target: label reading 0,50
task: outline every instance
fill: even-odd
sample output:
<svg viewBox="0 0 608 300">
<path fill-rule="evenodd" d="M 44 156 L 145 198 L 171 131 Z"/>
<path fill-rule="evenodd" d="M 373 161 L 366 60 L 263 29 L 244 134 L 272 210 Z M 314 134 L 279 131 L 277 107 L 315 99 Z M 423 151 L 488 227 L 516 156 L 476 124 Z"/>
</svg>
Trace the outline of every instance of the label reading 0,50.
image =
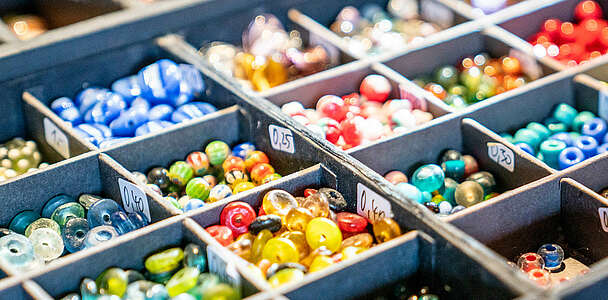
<svg viewBox="0 0 608 300">
<path fill-rule="evenodd" d="M 285 128 L 274 125 L 269 125 L 268 129 L 272 148 L 274 149 L 292 154 L 295 153 L 295 148 L 293 134 L 290 129 Z"/>
</svg>

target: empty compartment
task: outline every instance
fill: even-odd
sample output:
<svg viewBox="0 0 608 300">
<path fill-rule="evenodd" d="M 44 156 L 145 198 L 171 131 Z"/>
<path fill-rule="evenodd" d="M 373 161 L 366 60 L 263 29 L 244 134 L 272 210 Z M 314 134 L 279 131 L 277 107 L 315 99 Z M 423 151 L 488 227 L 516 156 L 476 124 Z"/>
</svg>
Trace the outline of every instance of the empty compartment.
<svg viewBox="0 0 608 300">
<path fill-rule="evenodd" d="M 123 209 L 127 212 L 140 211 L 146 223 L 153 223 L 175 214 L 170 208 L 153 199 L 154 195 L 143 193 L 137 194 L 138 190 L 131 188 L 135 184 L 129 180 L 130 174 L 123 169 L 113 160 L 104 154 L 91 153 L 56 164 L 43 170 L 37 171 L 26 177 L 0 185 L 0 193 L 5 201 L 6 208 L 0 216 L 0 224 L 5 228 L 9 228 L 21 234 L 31 237 L 40 226 L 62 232 L 70 219 L 82 216 L 97 225 L 87 223 L 86 226 L 94 227 L 100 224 L 114 226 L 110 214 L 116 211 L 115 205 L 105 205 L 96 208 L 89 206 L 100 200 L 85 197 L 79 198 L 84 194 L 94 195 L 104 199 L 112 199 L 102 201 L 115 201 L 119 209 Z M 47 258 L 51 265 L 70 258 L 69 252 L 66 248 L 67 243 L 63 243 L 49 248 L 63 250 L 63 253 L 58 253 L 54 250 L 47 253 L 56 253 L 40 256 Z M 75 240 L 79 243 L 70 243 L 72 249 L 81 249 L 88 231 L 82 227 L 69 225 L 74 229 Z M 40 218 L 40 214 L 53 219 L 55 226 L 43 222 L 29 230 L 25 226 Z M 73 206 L 66 215 L 58 211 L 67 209 L 65 204 L 70 200 L 82 203 L 77 210 Z M 103 233 L 108 233 L 104 238 L 111 239 L 113 235 L 112 230 L 106 230 L 98 235 L 103 238 Z M 16 275 L 24 272 L 16 270 L 4 269 L 10 275 Z M 93 209 L 98 212 L 89 217 L 87 213 L 92 210 L 86 210 L 83 206 Z M 33 272 L 43 270 L 49 265 L 42 265 L 35 267 Z M 46 205 L 52 198 L 55 204 L 43 211 Z M 114 234 L 129 232 L 128 231 L 115 229 Z M 125 197 L 131 195 L 131 190 L 138 197 Z M 73 199 L 64 199 L 59 195 L 65 195 Z M 21 221 L 17 223 L 15 219 L 18 214 Z M 89 248 L 94 248 L 94 243 L 89 243 Z M 58 213 L 50 216 L 51 210 Z M 66 256 L 54 259 L 55 255 Z M 129 203 L 142 203 L 136 206 Z M 58 206 L 54 210 L 50 207 Z M 46 243 L 46 239 L 39 242 Z M 65 223 L 63 227 L 58 224 Z M 87 248 L 84 252 L 91 250 Z M 20 214 L 25 211 L 30 212 Z"/>
</svg>

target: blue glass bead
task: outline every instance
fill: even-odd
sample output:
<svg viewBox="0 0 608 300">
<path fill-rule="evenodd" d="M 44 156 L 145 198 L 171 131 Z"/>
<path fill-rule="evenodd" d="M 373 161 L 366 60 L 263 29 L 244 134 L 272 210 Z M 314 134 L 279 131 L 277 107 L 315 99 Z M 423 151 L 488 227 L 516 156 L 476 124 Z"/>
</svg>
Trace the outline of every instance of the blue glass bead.
<svg viewBox="0 0 608 300">
<path fill-rule="evenodd" d="M 571 137 L 573 141 L 573 142 L 581 136 L 581 134 L 577 132 L 568 132 L 568 133 Z"/>
<path fill-rule="evenodd" d="M 150 108 L 151 107 L 149 102 L 145 99 L 141 97 L 137 97 L 131 102 L 131 106 L 132 108 L 137 107 L 141 109 L 149 110 Z"/>
<path fill-rule="evenodd" d="M 175 123 L 178 123 L 189 120 L 202 117 L 204 114 L 196 105 L 192 104 L 186 104 L 181 106 L 174 111 L 171 116 L 171 121 Z"/>
<path fill-rule="evenodd" d="M 451 214 L 453 207 L 451 203 L 447 201 L 441 201 L 439 204 L 439 213 L 442 214 L 447 215 Z"/>
<path fill-rule="evenodd" d="M 51 214 L 51 219 L 56 222 L 62 227 L 72 218 L 84 218 L 85 214 L 85 210 L 83 206 L 76 202 L 72 202 L 61 205 Z"/>
<path fill-rule="evenodd" d="M 562 123 L 569 127 L 571 126 L 575 118 L 578 114 L 577 110 L 571 106 L 565 103 L 560 103 L 555 109 L 553 113 L 553 117 Z"/>
<path fill-rule="evenodd" d="M 98 102 L 90 109 L 84 114 L 84 121 L 88 123 L 97 123 L 104 124 L 108 125 L 112 121 L 118 117 L 122 111 L 126 109 L 127 105 L 126 101 L 118 94 L 111 92 L 107 92 L 104 99 Z"/>
<path fill-rule="evenodd" d="M 80 287 L 80 292 L 82 299 L 83 300 L 97 300 L 99 295 L 98 292 L 97 284 L 92 279 L 86 278 L 82 280 Z"/>
<path fill-rule="evenodd" d="M 179 107 L 188 103 L 194 99 L 193 95 L 188 93 L 180 93 L 179 96 L 172 100 L 171 104 L 175 107 Z"/>
<path fill-rule="evenodd" d="M 235 146 L 232 150 L 232 155 L 242 158 L 244 160 L 247 154 L 255 150 L 255 146 L 251 143 L 246 142 L 246 143 L 239 144 Z"/>
<path fill-rule="evenodd" d="M 125 101 L 130 102 L 141 95 L 141 88 L 139 84 L 138 77 L 137 75 L 133 75 L 126 77 L 122 78 L 115 81 L 111 86 L 112 91 L 121 95 Z"/>
<path fill-rule="evenodd" d="M 446 201 L 450 202 L 453 206 L 456 205 L 455 198 L 455 191 L 459 183 L 451 178 L 445 178 L 443 187 L 439 191 L 440 193 Z"/>
<path fill-rule="evenodd" d="M 140 136 L 145 135 L 151 133 L 157 132 L 169 126 L 173 125 L 173 123 L 165 121 L 149 121 L 137 128 L 135 132 L 135 136 Z"/>
<path fill-rule="evenodd" d="M 529 144 L 521 142 L 517 143 L 514 145 L 516 146 L 522 150 L 534 156 L 535 154 L 534 148 L 532 148 Z"/>
<path fill-rule="evenodd" d="M 206 268 L 207 264 L 206 254 L 204 250 L 199 246 L 195 244 L 190 243 L 185 247 L 183 252 L 184 254 L 184 267 L 197 267 L 200 272 L 204 272 Z"/>
<path fill-rule="evenodd" d="M 204 115 L 218 111 L 217 110 L 217 108 L 213 105 L 209 103 L 205 102 L 193 102 L 191 104 L 196 106 Z"/>
<path fill-rule="evenodd" d="M 575 141 L 574 146 L 580 149 L 581 149 L 584 154 L 586 159 L 595 156 L 597 153 L 597 149 L 598 145 L 597 141 L 593 138 L 588 136 L 581 136 Z"/>
<path fill-rule="evenodd" d="M 33 222 L 40 218 L 39 214 L 33 211 L 27 210 L 28 211 L 23 211 L 18 214 L 14 216 L 9 225 L 9 229 L 14 232 L 20 234 L 24 234 L 27 227 Z"/>
<path fill-rule="evenodd" d="M 113 138 L 107 139 L 99 143 L 98 147 L 103 150 L 125 142 L 129 140 L 131 138 L 125 137 L 121 138 Z"/>
<path fill-rule="evenodd" d="M 422 191 L 431 192 L 440 189 L 443 184 L 445 177 L 443 170 L 438 165 L 432 164 L 428 164 L 420 167 L 416 170 L 412 176 L 411 180 L 412 184 Z"/>
<path fill-rule="evenodd" d="M 462 160 L 450 160 L 442 163 L 441 166 L 445 176 L 454 179 L 458 181 L 459 180 L 464 176 L 465 170 L 465 162 Z"/>
<path fill-rule="evenodd" d="M 601 145 L 597 148 L 597 153 L 600 154 L 607 152 L 608 152 L 608 143 L 605 143 Z"/>
<path fill-rule="evenodd" d="M 114 212 L 120 211 L 121 209 L 118 204 L 114 201 L 110 199 L 104 199 L 96 202 L 91 206 L 87 213 L 87 220 L 91 228 L 103 225 L 112 225 L 111 216 Z"/>
<path fill-rule="evenodd" d="M 402 193 L 405 197 L 406 198 L 419 203 L 423 203 L 423 198 L 422 193 L 418 188 L 411 184 L 402 182 L 400 183 L 399 183 L 395 186 L 398 191 Z"/>
<path fill-rule="evenodd" d="M 583 151 L 578 148 L 574 147 L 568 147 L 562 151 L 561 152 L 559 156 L 559 169 L 562 170 L 579 163 L 585 160 L 585 156 L 583 152 Z"/>
<path fill-rule="evenodd" d="M 550 139 L 542 142 L 540 146 L 540 153 L 542 154 L 543 160 L 549 167 L 556 169 L 559 167 L 559 156 L 562 151 L 568 146 L 563 142 L 558 140 L 554 140 Z"/>
<path fill-rule="evenodd" d="M 109 138 L 112 137 L 112 130 L 107 126 L 103 124 L 95 123 L 90 125 L 96 128 L 101 132 L 103 137 L 105 138 Z"/>
<path fill-rule="evenodd" d="M 42 217 L 50 219 L 54 211 L 60 206 L 67 203 L 74 202 L 75 202 L 75 199 L 69 196 L 64 194 L 60 194 L 50 199 L 43 207 L 41 215 Z"/>
<path fill-rule="evenodd" d="M 508 142 L 513 143 L 514 141 L 514 139 L 512 135 L 505 133 L 501 134 L 500 136 L 508 141 Z"/>
<path fill-rule="evenodd" d="M 152 103 L 156 104 L 161 103 L 166 103 L 171 99 L 178 97 L 180 92 L 180 84 L 182 79 L 182 75 L 178 65 L 172 61 L 167 59 L 162 59 L 141 69 L 138 74 L 138 81 L 141 88 L 141 96 L 145 98 Z"/>
<path fill-rule="evenodd" d="M 132 212 L 134 213 L 129 213 L 127 214 L 129 219 L 134 225 L 137 229 L 142 228 L 148 225 L 147 217 L 142 214 L 143 213 L 137 212 Z"/>
<path fill-rule="evenodd" d="M 89 226 L 87 220 L 83 218 L 73 218 L 68 221 L 62 231 L 62 236 L 66 250 L 67 250 L 71 253 L 81 250 L 86 236 L 89 230 Z"/>
<path fill-rule="evenodd" d="M 83 249 L 93 247 L 101 243 L 105 242 L 114 238 L 119 235 L 115 229 L 111 226 L 101 225 L 103 226 L 98 226 L 90 229 L 86 235 L 83 244 Z"/>
<path fill-rule="evenodd" d="M 574 140 L 570 134 L 566 132 L 560 132 L 562 133 L 557 133 L 551 136 L 549 139 L 558 140 L 559 140 L 565 143 L 568 147 L 573 145 Z"/>
<path fill-rule="evenodd" d="M 66 97 L 61 97 L 52 101 L 50 105 L 51 110 L 55 113 L 58 114 L 67 109 L 77 107 L 74 103 L 70 98 Z"/>
<path fill-rule="evenodd" d="M 189 200 L 183 208 L 183 211 L 186 212 L 203 207 L 205 205 L 204 201 L 203 201 L 199 199 L 193 198 Z"/>
<path fill-rule="evenodd" d="M 591 119 L 595 118 L 595 116 L 592 112 L 586 111 L 582 111 L 577 115 L 573 121 L 572 128 L 572 130 L 576 131 L 580 131 L 585 122 L 586 122 Z"/>
<path fill-rule="evenodd" d="M 200 95 L 205 89 L 205 85 L 201 74 L 199 70 L 192 65 L 188 64 L 179 64 L 179 68 L 181 72 L 182 78 L 180 88 L 180 93 L 188 93 L 194 95 Z"/>
<path fill-rule="evenodd" d="M 62 97 L 53 101 L 50 106 L 53 111 L 62 119 L 71 123 L 74 125 L 80 124 L 82 121 L 82 117 L 79 110 L 76 106 L 72 101 L 72 100 L 66 97 Z"/>
<path fill-rule="evenodd" d="M 2 263 L 3 267 L 15 272 L 31 270 L 41 265 L 41 262 L 35 255 L 33 246 L 29 239 L 22 235 L 14 233 L 0 238 L 0 260 Z"/>
<path fill-rule="evenodd" d="M 584 123 L 581 129 L 581 134 L 593 137 L 598 143 L 598 144 L 602 143 L 608 129 L 607 126 L 606 121 L 600 118 L 593 118 Z"/>
<path fill-rule="evenodd" d="M 87 88 L 83 90 L 79 93 L 75 99 L 75 103 L 79 108 L 80 114 L 83 115 L 89 110 L 97 103 L 101 101 L 105 98 L 105 93 L 109 91 L 104 88 L 91 87 L 93 88 Z"/>
<path fill-rule="evenodd" d="M 521 142 L 526 143 L 532 147 L 536 149 L 540 144 L 542 140 L 540 136 L 534 131 L 526 128 L 522 128 L 517 131 L 514 136 L 514 143 L 519 143 Z"/>
<path fill-rule="evenodd" d="M 550 270 L 555 270 L 560 268 L 562 263 L 564 259 L 564 252 L 561 246 L 554 244 L 543 244 L 536 253 L 541 256 L 544 260 L 545 265 L 545 269 Z"/>
<path fill-rule="evenodd" d="M 131 137 L 134 136 L 135 131 L 138 127 L 142 125 L 148 121 L 148 112 L 145 108 L 141 107 L 134 107 L 122 112 L 119 116 L 110 123 L 109 127 L 113 136 Z"/>
<path fill-rule="evenodd" d="M 74 132 L 84 140 L 96 146 L 103 141 L 103 137 L 96 137 L 92 136 L 88 133 L 81 129 L 77 127 L 73 127 L 75 128 L 72 128 Z M 83 124 L 78 125 L 79 126 Z"/>
<path fill-rule="evenodd" d="M 166 104 L 159 104 L 150 109 L 148 113 L 148 119 L 151 121 L 159 120 L 163 120 L 167 121 L 171 119 L 171 116 L 175 109 L 171 106 Z"/>
<path fill-rule="evenodd" d="M 541 140 L 545 140 L 546 139 L 551 135 L 551 131 L 546 127 L 542 124 L 535 122 L 530 122 L 526 127 L 526 128 L 534 131 L 540 136 Z"/>
<path fill-rule="evenodd" d="M 126 213 L 122 211 L 118 211 L 111 214 L 111 222 L 113 227 L 115 228 L 119 235 L 122 235 L 135 230 L 138 228 L 131 221 L 128 217 Z"/>
</svg>

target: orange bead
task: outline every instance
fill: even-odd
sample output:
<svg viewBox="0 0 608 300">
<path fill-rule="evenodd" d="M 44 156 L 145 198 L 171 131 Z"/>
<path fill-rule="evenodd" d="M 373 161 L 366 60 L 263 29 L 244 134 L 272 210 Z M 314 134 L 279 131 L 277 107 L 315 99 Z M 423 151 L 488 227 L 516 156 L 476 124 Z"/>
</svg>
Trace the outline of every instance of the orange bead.
<svg viewBox="0 0 608 300">
<path fill-rule="evenodd" d="M 232 170 L 239 170 L 244 172 L 245 170 L 245 163 L 243 159 L 237 156 L 235 156 L 231 155 L 223 162 L 222 167 L 225 173 L 226 173 Z"/>
<path fill-rule="evenodd" d="M 504 73 L 513 75 L 518 74 L 521 72 L 521 67 L 520 62 L 517 58 L 511 57 L 506 57 L 502 59 L 502 68 L 504 72 Z"/>
<path fill-rule="evenodd" d="M 442 100 L 447 96 L 447 92 L 445 90 L 441 85 L 434 83 L 430 83 L 425 86 L 425 90 L 426 90 L 430 92 L 438 98 Z"/>
<path fill-rule="evenodd" d="M 252 168 L 256 165 L 260 163 L 269 163 L 269 160 L 267 156 L 264 152 L 255 150 L 257 151 L 252 151 L 248 153 L 245 159 L 245 165 L 247 169 L 248 172 L 251 172 Z"/>
<path fill-rule="evenodd" d="M 262 183 L 263 179 L 267 176 L 275 173 L 274 169 L 270 164 L 266 163 L 258 163 L 251 169 L 250 173 L 252 181 L 257 185 L 263 184 Z"/>
</svg>

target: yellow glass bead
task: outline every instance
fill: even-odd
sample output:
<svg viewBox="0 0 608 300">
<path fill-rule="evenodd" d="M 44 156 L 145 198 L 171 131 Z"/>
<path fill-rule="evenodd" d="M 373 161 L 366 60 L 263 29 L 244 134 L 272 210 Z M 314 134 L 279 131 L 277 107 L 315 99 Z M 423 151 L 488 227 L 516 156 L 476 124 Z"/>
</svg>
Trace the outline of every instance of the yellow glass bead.
<svg viewBox="0 0 608 300">
<path fill-rule="evenodd" d="M 299 262 L 299 254 L 297 248 L 293 242 L 286 238 L 277 237 L 279 238 L 273 238 L 268 241 L 264 247 L 262 254 L 262 257 L 274 263 Z"/>
<path fill-rule="evenodd" d="M 263 229 L 265 230 L 260 231 L 254 240 L 251 249 L 251 254 L 250 258 L 251 262 L 257 263 L 262 257 L 262 252 L 266 244 L 273 236 L 272 232 L 267 229 Z"/>
<path fill-rule="evenodd" d="M 237 237 L 236 240 L 237 241 L 244 240 L 248 240 L 252 242 L 253 243 L 255 236 L 249 232 L 242 234 Z"/>
<path fill-rule="evenodd" d="M 285 216 L 289 211 L 291 209 L 298 206 L 297 202 L 293 196 L 287 192 L 283 190 L 271 190 L 265 194 L 262 204 L 264 211 L 268 214 L 275 214 L 281 216 Z"/>
<path fill-rule="evenodd" d="M 308 245 L 305 234 L 303 232 L 299 231 L 286 231 L 281 234 L 280 237 L 282 237 L 290 239 L 295 245 L 298 251 L 299 255 L 300 258 L 304 258 L 308 255 L 310 251 L 310 247 Z"/>
<path fill-rule="evenodd" d="M 321 246 L 326 246 L 330 251 L 334 252 L 338 250 L 342 241 L 342 234 L 337 224 L 330 220 L 322 217 L 318 217 L 310 221 L 307 226 L 306 233 L 306 239 L 310 247 L 313 249 L 319 248 Z"/>
<path fill-rule="evenodd" d="M 313 250 L 309 255 L 300 261 L 300 265 L 301 264 L 305 266 L 310 267 L 312 263 L 316 257 L 321 255 L 325 256 L 329 256 L 333 254 L 334 253 L 325 247 L 326 246 L 322 246 L 318 248 Z"/>
<path fill-rule="evenodd" d="M 229 250 L 242 258 L 246 260 L 250 260 L 252 244 L 251 240 L 246 239 L 242 239 L 238 241 L 235 241 L 229 245 L 227 246 L 228 250 Z"/>
<path fill-rule="evenodd" d="M 158 253 L 152 255 L 146 259 L 144 264 L 146 269 L 151 273 L 156 274 L 168 272 L 173 270 L 177 268 L 181 263 L 183 259 L 184 255 L 182 248 L 171 248 Z"/>
<path fill-rule="evenodd" d="M 266 66 L 261 66 L 263 67 L 254 68 L 252 76 L 250 80 L 255 90 L 260 91 L 268 90 L 272 87 L 266 76 L 265 71 Z"/>
<path fill-rule="evenodd" d="M 172 276 L 170 280 L 167 282 L 166 286 L 169 297 L 174 297 L 178 295 L 186 292 L 196 286 L 200 272 L 198 268 L 194 267 L 185 267 Z"/>
<path fill-rule="evenodd" d="M 276 288 L 283 284 L 300 281 L 304 279 L 304 272 L 298 269 L 292 268 L 288 268 L 281 270 L 276 273 L 268 279 L 268 283 L 269 283 L 271 287 Z"/>
<path fill-rule="evenodd" d="M 384 218 L 373 223 L 373 232 L 376 239 L 379 243 L 385 242 L 395 238 L 401 235 L 401 230 L 398 224 L 391 218 Z"/>
<path fill-rule="evenodd" d="M 313 214 L 307 209 L 302 207 L 295 207 L 290 210 L 285 217 L 285 224 L 288 230 L 295 231 L 299 231 L 304 232 L 308 223 L 314 218 Z"/>
<path fill-rule="evenodd" d="M 367 249 L 363 248 L 350 246 L 345 248 L 341 251 L 342 257 L 341 259 L 342 261 L 350 259 L 354 257 Z"/>
<path fill-rule="evenodd" d="M 253 264 L 247 264 L 246 269 L 247 269 L 247 273 L 259 278 L 261 280 L 265 280 L 266 278 L 265 274 L 264 273 L 260 268 Z"/>
<path fill-rule="evenodd" d="M 250 182 L 240 182 L 234 186 L 233 189 L 233 194 L 237 194 L 244 191 L 249 190 L 256 187 L 256 186 L 254 183 Z"/>
<path fill-rule="evenodd" d="M 372 246 L 373 242 L 373 238 L 371 234 L 367 233 L 362 233 L 347 238 L 342 241 L 341 245 L 341 249 L 344 249 L 348 247 L 352 247 L 369 248 Z"/>
<path fill-rule="evenodd" d="M 314 272 L 319 271 L 335 263 L 333 259 L 331 257 L 323 255 L 319 255 L 314 258 L 310 266 L 309 271 L 310 272 Z"/>
<path fill-rule="evenodd" d="M 265 70 L 265 75 L 271 87 L 277 86 L 286 82 L 288 78 L 288 72 L 284 65 L 280 62 L 280 58 L 276 58 L 273 56 L 268 59 L 268 64 Z"/>
<path fill-rule="evenodd" d="M 254 55 L 248 53 L 240 52 L 235 57 L 235 76 L 244 79 L 248 79 L 252 77 L 253 71 L 253 63 L 255 59 Z"/>
<path fill-rule="evenodd" d="M 273 174 L 266 175 L 262 180 L 262 184 L 265 184 L 272 181 L 282 178 L 282 176 L 281 175 L 277 173 L 273 173 Z"/>
<path fill-rule="evenodd" d="M 302 205 L 302 207 L 308 209 L 312 213 L 314 217 L 323 217 L 327 218 L 330 214 L 329 202 L 323 195 L 319 193 L 314 193 L 316 194 L 309 195 L 306 199 Z"/>
</svg>

